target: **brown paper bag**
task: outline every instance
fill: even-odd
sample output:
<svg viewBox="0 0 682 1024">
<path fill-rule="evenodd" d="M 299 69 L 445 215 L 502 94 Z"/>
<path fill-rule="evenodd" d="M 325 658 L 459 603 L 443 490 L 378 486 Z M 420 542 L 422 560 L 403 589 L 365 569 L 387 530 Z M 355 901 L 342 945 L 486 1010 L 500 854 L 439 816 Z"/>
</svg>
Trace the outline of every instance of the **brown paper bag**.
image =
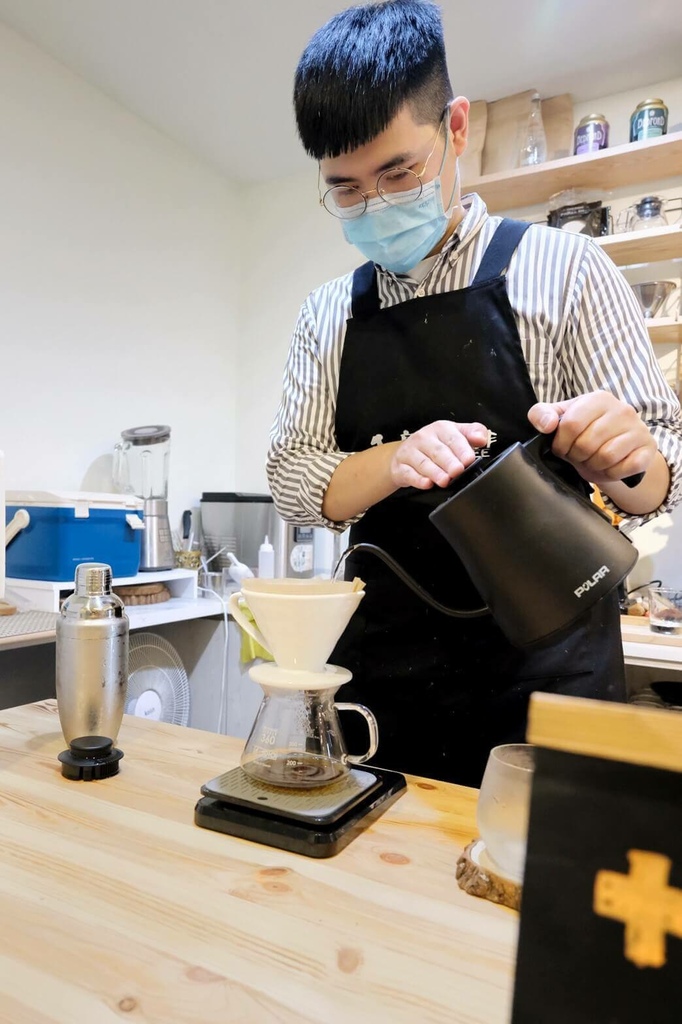
<svg viewBox="0 0 682 1024">
<path fill-rule="evenodd" d="M 481 173 L 485 175 L 512 170 L 519 166 L 519 152 L 526 131 L 531 108 L 531 102 L 536 90 L 528 90 L 487 104 L 487 117 L 486 134 L 482 157 L 482 166 Z"/>
<path fill-rule="evenodd" d="M 541 101 L 542 116 L 547 140 L 547 161 L 564 158 L 573 155 L 574 112 L 571 94 L 561 94 Z"/>
</svg>

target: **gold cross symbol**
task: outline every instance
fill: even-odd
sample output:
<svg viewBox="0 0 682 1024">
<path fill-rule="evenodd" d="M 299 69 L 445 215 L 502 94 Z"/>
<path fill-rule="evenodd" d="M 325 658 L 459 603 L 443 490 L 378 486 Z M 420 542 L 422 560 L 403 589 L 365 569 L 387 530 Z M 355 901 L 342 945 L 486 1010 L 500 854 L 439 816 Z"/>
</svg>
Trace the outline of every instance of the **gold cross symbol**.
<svg viewBox="0 0 682 1024">
<path fill-rule="evenodd" d="M 670 887 L 668 883 L 672 861 L 665 855 L 638 850 L 630 850 L 627 855 L 630 868 L 629 874 L 600 870 L 595 877 L 594 896 L 594 911 L 598 915 L 625 923 L 625 957 L 639 967 L 662 967 L 666 962 L 666 934 L 682 938 L 682 890 Z"/>
</svg>

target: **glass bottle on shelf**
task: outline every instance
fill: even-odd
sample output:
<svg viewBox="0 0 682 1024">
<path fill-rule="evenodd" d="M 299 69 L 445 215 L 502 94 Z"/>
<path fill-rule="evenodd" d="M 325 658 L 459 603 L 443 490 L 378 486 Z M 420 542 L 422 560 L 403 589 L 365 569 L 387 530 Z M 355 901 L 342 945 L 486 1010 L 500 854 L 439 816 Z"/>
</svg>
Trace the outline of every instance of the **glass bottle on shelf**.
<svg viewBox="0 0 682 1024">
<path fill-rule="evenodd" d="M 541 108 L 541 99 L 537 91 L 531 99 L 531 109 L 525 134 L 520 151 L 519 167 L 532 166 L 545 162 L 547 158 L 547 146 Z"/>
</svg>

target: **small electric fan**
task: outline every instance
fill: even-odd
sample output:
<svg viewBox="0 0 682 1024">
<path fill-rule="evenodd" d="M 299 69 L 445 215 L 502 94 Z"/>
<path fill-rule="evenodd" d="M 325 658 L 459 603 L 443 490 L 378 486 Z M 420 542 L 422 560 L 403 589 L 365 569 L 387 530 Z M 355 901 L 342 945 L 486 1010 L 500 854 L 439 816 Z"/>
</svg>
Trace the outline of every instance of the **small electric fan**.
<svg viewBox="0 0 682 1024">
<path fill-rule="evenodd" d="M 187 673 L 175 648 L 165 639 L 151 632 L 130 634 L 128 687 L 126 701 L 126 713 L 145 718 L 184 726 L 188 726 L 190 707 L 190 689 Z"/>
</svg>

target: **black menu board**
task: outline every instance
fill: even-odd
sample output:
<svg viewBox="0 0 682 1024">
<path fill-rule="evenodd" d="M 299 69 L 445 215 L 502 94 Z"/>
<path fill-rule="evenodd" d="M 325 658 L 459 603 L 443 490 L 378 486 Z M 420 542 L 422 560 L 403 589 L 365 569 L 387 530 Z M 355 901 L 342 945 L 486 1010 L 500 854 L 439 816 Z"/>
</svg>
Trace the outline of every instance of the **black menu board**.
<svg viewBox="0 0 682 1024">
<path fill-rule="evenodd" d="M 682 1019 L 682 772 L 640 762 L 676 762 L 675 735 L 682 764 L 682 714 L 608 705 L 594 709 L 594 701 L 580 701 L 572 726 L 579 730 L 581 713 L 597 716 L 597 727 L 587 726 L 575 744 L 591 753 L 570 753 L 570 728 L 560 727 L 559 750 L 541 746 L 542 737 L 529 730 L 529 740 L 538 743 L 522 900 L 512 1024 L 679 1024 Z M 638 763 L 613 759 L 617 752 L 626 757 L 628 745 Z M 607 757 L 593 756 L 600 749 L 599 731 L 606 730 L 603 744 Z M 609 732 L 609 707 L 616 712 Z"/>
</svg>

